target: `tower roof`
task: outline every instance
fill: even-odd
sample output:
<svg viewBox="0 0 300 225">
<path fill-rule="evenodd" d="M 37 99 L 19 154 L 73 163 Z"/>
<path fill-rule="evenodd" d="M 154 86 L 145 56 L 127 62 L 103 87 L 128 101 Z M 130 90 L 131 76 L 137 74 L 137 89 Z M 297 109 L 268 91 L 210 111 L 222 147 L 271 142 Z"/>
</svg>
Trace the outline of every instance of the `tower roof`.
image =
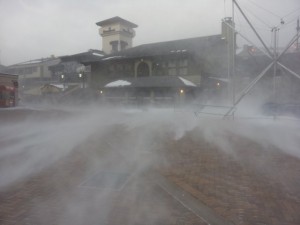
<svg viewBox="0 0 300 225">
<path fill-rule="evenodd" d="M 117 16 L 116 17 L 112 17 L 112 18 L 97 22 L 96 25 L 101 26 L 103 26 L 115 23 L 120 23 L 128 26 L 132 28 L 135 28 L 139 26 L 131 22 L 121 18 Z"/>
</svg>

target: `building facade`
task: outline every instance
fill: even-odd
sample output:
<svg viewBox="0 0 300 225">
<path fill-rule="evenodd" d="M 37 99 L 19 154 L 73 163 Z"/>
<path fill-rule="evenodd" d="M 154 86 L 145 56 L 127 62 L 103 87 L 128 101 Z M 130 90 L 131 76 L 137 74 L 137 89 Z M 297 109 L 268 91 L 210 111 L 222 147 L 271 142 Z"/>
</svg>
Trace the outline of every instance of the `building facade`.
<svg viewBox="0 0 300 225">
<path fill-rule="evenodd" d="M 211 80 L 211 82 L 206 81 L 212 76 L 217 77 L 227 73 L 226 60 L 227 47 L 226 40 L 222 39 L 221 35 L 210 36 L 163 42 L 141 45 L 113 53 L 93 61 L 88 61 L 83 64 L 91 66 L 91 72 L 90 87 L 97 90 L 103 94 L 107 98 L 109 94 L 112 97 L 129 97 L 137 99 L 141 97 L 151 99 L 156 99 L 164 97 L 176 99 L 183 95 L 196 98 L 205 88 L 204 84 L 216 85 L 214 87 L 220 89 L 221 87 L 217 86 L 218 81 Z M 108 86 L 109 83 L 122 80 L 133 84 L 124 87 Z M 182 82 L 183 78 L 187 82 Z M 191 85 L 186 85 L 189 81 Z"/>
</svg>

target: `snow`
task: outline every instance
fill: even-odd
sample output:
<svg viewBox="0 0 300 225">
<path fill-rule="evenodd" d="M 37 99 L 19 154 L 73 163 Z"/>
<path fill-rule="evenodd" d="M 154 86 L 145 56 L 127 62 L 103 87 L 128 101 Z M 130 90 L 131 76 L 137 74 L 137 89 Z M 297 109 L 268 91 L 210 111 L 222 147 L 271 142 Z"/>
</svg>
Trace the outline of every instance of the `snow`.
<svg viewBox="0 0 300 225">
<path fill-rule="evenodd" d="M 93 55 L 102 57 L 103 56 L 105 55 L 98 53 L 92 53 Z"/>
<path fill-rule="evenodd" d="M 123 80 L 119 80 L 112 82 L 105 85 L 105 87 L 114 87 L 127 86 L 131 85 L 131 83 L 127 81 Z"/>
<path fill-rule="evenodd" d="M 102 59 L 103 61 L 113 59 L 119 58 L 123 58 L 123 56 L 111 56 L 113 57 L 109 57 Z"/>
<path fill-rule="evenodd" d="M 176 52 L 178 53 L 183 52 L 187 52 L 187 50 L 185 49 L 183 50 L 172 50 L 169 52 L 173 53 L 177 53 Z"/>
<path fill-rule="evenodd" d="M 64 89 L 64 85 L 62 84 L 49 84 L 52 86 L 62 89 Z"/>
<path fill-rule="evenodd" d="M 230 81 L 226 78 L 210 77 L 208 78 L 212 79 L 219 80 L 219 81 L 226 82 L 226 83 Z"/>
<path fill-rule="evenodd" d="M 196 85 L 190 81 L 185 79 L 181 77 L 178 78 L 184 83 L 184 84 L 188 86 L 192 86 L 196 87 Z"/>
<path fill-rule="evenodd" d="M 40 63 L 44 61 L 42 59 L 38 59 L 36 60 L 32 60 L 20 63 L 18 64 L 20 65 L 31 64 L 36 63 Z"/>
</svg>

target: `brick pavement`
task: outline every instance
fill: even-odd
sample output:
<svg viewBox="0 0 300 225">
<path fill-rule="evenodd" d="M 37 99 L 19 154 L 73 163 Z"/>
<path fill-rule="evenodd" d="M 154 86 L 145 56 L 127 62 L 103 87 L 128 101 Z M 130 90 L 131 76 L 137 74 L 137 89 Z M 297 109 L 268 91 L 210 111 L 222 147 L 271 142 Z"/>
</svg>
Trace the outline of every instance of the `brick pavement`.
<svg viewBox="0 0 300 225">
<path fill-rule="evenodd" d="M 135 129 L 133 133 L 129 133 L 125 126 L 117 126 L 107 131 L 105 135 L 100 137 L 96 134 L 64 158 L 42 171 L 12 185 L 4 190 L 0 190 L 0 224 L 9 225 L 29 224 L 33 225 L 46 224 L 57 225 L 62 224 L 66 225 L 127 224 L 199 225 L 205 224 L 193 213 L 173 198 L 148 177 L 146 171 L 135 176 L 119 191 L 90 188 L 84 188 L 80 185 L 97 170 L 101 170 L 101 166 L 91 169 L 91 164 L 107 155 L 119 164 L 128 160 L 130 145 L 124 146 L 127 138 L 137 135 L 143 127 Z M 235 224 L 244 225 L 300 225 L 300 185 L 299 181 L 300 169 L 299 159 L 285 154 L 271 146 L 264 146 L 242 137 L 232 137 L 232 144 L 235 149 L 234 154 L 228 154 L 220 151 L 218 147 L 202 138 L 200 134 L 195 135 L 191 132 L 178 140 L 174 140 L 171 135 L 166 134 L 160 138 L 161 143 L 154 153 L 155 162 L 149 168 L 157 170 L 170 181 L 191 194 L 197 199 L 223 217 Z M 110 143 L 119 143 L 115 146 L 121 146 L 128 148 L 118 152 L 111 148 Z M 113 169 L 113 164 L 106 168 Z M 21 120 L 24 115 L 18 115 Z M 109 159 L 106 164 L 111 164 Z"/>
<path fill-rule="evenodd" d="M 201 138 L 196 139 L 190 137 L 193 135 L 187 135 L 181 139 L 176 141 L 171 141 L 165 146 L 164 157 L 168 163 L 161 169 L 162 173 L 171 181 L 175 183 L 221 215 L 235 224 L 251 225 L 256 224 L 295 225 L 300 224 L 300 187 L 299 183 L 300 169 L 300 160 L 296 158 L 283 153 L 270 145 L 268 149 L 242 137 L 238 139 L 238 143 L 233 143 L 233 147 L 237 149 L 234 154 L 229 154 L 222 151 L 212 144 Z"/>
<path fill-rule="evenodd" d="M 103 144 L 113 142 L 122 135 L 126 135 L 126 130 L 112 128 L 107 134 L 100 138 L 96 134 L 85 143 L 77 147 L 73 152 L 42 171 L 12 185 L 6 189 L 0 191 L 0 224 L 11 225 L 38 225 L 42 224 L 49 225 L 103 225 L 107 224 L 112 225 L 144 225 L 204 225 L 203 221 L 192 212 L 187 209 L 161 188 L 147 176 L 147 171 L 133 175 L 121 190 L 116 190 L 94 187 L 85 187 L 81 185 L 97 170 L 102 170 L 102 165 L 98 168 L 90 165 L 96 162 L 98 157 L 105 157 L 108 162 L 113 159 L 121 164 L 125 156 L 117 152 L 110 151 L 109 144 Z M 110 164 L 109 166 L 105 166 L 106 171 L 113 170 L 115 165 Z M 99 143 L 102 143 L 102 148 L 99 148 Z"/>
</svg>

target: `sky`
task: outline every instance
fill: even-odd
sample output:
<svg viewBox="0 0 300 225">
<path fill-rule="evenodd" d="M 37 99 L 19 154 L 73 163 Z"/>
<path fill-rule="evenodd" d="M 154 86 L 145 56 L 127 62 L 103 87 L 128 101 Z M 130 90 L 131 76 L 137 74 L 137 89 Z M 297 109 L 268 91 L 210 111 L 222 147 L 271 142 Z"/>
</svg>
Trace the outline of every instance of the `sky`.
<svg viewBox="0 0 300 225">
<path fill-rule="evenodd" d="M 92 49 L 102 49 L 101 38 L 98 32 L 98 27 L 95 23 L 115 16 L 119 16 L 138 25 L 136 29 L 136 36 L 133 41 L 134 46 L 142 44 L 219 34 L 221 30 L 221 19 L 232 15 L 232 0 L 125 0 L 17 0 L 0 0 L 0 64 L 9 65 L 35 59 L 50 57 L 51 55 L 58 56 L 74 54 Z M 237 0 L 237 2 L 249 18 L 268 46 L 272 45 L 271 36 L 271 27 L 280 26 L 279 36 L 280 45 L 284 46 L 296 32 L 296 21 L 300 14 L 300 0 Z M 249 27 L 236 7 L 234 7 L 236 29 L 255 43 L 258 43 Z M 283 25 L 279 22 L 284 21 Z"/>
</svg>

